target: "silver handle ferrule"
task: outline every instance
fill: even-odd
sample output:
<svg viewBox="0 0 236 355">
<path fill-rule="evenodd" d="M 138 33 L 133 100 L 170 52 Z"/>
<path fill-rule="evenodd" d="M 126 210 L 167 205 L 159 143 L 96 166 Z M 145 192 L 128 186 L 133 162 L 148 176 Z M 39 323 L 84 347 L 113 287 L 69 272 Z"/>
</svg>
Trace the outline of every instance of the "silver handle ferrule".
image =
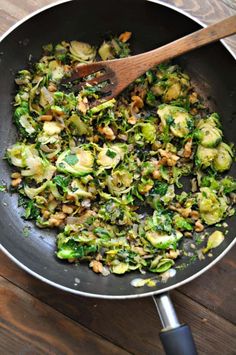
<svg viewBox="0 0 236 355">
<path fill-rule="evenodd" d="M 168 293 L 163 293 L 165 294 L 156 295 L 152 296 L 157 309 L 163 328 L 163 331 L 176 328 L 180 326 L 179 320 L 178 319 L 172 302 L 170 298 Z"/>
</svg>

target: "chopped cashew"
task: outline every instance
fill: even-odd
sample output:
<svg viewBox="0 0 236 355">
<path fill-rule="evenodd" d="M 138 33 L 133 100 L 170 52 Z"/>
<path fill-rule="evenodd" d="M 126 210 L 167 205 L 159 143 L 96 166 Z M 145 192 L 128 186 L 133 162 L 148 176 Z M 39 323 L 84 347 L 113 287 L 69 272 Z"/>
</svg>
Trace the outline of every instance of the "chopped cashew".
<svg viewBox="0 0 236 355">
<path fill-rule="evenodd" d="M 98 130 L 101 134 L 105 136 L 105 138 L 107 138 L 109 140 L 114 140 L 116 137 L 113 131 L 109 126 L 104 126 L 106 127 L 99 127 Z"/>
<path fill-rule="evenodd" d="M 92 267 L 93 271 L 96 273 L 101 273 L 103 269 L 103 266 L 101 262 L 96 260 L 92 260 L 90 263 L 90 267 Z"/>
<path fill-rule="evenodd" d="M 189 139 L 185 145 L 184 148 L 184 152 L 183 154 L 185 158 L 189 158 L 191 156 L 192 152 L 192 139 Z"/>
<path fill-rule="evenodd" d="M 123 33 L 119 36 L 119 40 L 124 43 L 128 41 L 130 38 L 132 34 L 132 32 L 129 32 L 127 31 Z"/>
<path fill-rule="evenodd" d="M 195 230 L 196 232 L 200 232 L 204 230 L 204 227 L 200 220 L 197 220 L 195 223 Z"/>
</svg>

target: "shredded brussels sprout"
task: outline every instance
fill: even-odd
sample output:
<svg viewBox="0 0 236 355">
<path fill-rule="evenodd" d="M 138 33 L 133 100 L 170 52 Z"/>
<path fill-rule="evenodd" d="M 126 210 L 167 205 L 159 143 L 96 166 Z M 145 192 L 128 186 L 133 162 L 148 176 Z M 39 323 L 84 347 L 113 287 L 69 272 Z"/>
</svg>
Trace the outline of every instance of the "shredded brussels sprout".
<svg viewBox="0 0 236 355">
<path fill-rule="evenodd" d="M 104 41 L 98 49 L 84 42 L 74 41 L 44 46 L 42 57 L 31 70 L 20 70 L 16 78 L 18 89 L 15 97 L 13 118 L 19 132 L 19 141 L 7 149 L 6 155 L 9 162 L 16 170 L 12 175 L 12 188 L 20 193 L 21 204 L 25 209 L 25 219 L 34 219 L 39 228 L 60 228 L 57 238 L 57 257 L 72 262 L 87 261 L 92 270 L 105 276 L 110 273 L 121 274 L 135 270 L 145 271 L 160 274 L 175 267 L 177 259 L 185 255 L 184 241 L 190 238 L 196 240 L 196 233 L 201 233 L 208 225 L 213 226 L 234 213 L 233 205 L 235 201 L 236 181 L 231 175 L 222 177 L 221 173 L 229 170 L 233 162 L 233 147 L 225 142 L 218 113 L 210 113 L 192 86 L 190 79 L 179 66 L 166 63 L 149 70 L 134 82 L 117 98 L 94 105 L 101 96 L 101 86 L 84 86 L 77 94 L 61 90 L 60 81 L 63 77 L 69 77 L 74 68 L 82 63 L 98 60 L 121 58 L 130 55 L 129 42 L 131 32 L 125 32 L 119 36 Z M 210 236 L 204 253 L 219 245 L 224 239 L 223 234 L 218 231 Z M 182 176 L 190 177 L 192 191 L 186 189 Z"/>
</svg>

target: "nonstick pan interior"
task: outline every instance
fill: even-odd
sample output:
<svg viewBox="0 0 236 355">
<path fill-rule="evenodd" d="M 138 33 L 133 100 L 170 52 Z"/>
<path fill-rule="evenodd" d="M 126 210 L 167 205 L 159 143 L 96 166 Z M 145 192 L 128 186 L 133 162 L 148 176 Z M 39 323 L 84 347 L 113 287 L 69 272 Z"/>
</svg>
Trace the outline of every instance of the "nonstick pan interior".
<svg viewBox="0 0 236 355">
<path fill-rule="evenodd" d="M 16 140 L 16 131 L 12 121 L 12 103 L 15 91 L 14 76 L 17 71 L 27 66 L 29 59 L 36 60 L 40 57 L 42 45 L 52 42 L 56 43 L 65 40 L 77 39 L 98 45 L 107 34 L 118 34 L 126 30 L 134 32 L 131 44 L 133 53 L 138 53 L 155 48 L 198 29 L 199 25 L 191 19 L 167 7 L 142 0 L 103 0 L 99 1 L 85 0 L 79 0 L 64 3 L 48 9 L 30 18 L 5 37 L 0 45 L 0 145 L 1 159 L 4 155 L 6 148 Z M 135 289 L 130 283 L 135 277 L 140 277 L 140 273 L 132 273 L 122 276 L 111 275 L 106 277 L 96 275 L 87 266 L 82 264 L 78 266 L 59 261 L 55 256 L 55 231 L 41 230 L 35 227 L 33 223 L 23 221 L 20 216 L 23 211 L 17 207 L 17 196 L 2 192 L 0 203 L 0 239 L 4 251 L 27 270 L 44 280 L 54 285 L 76 293 L 109 298 L 114 297 L 137 297 L 159 292 L 176 286 L 192 278 L 215 262 L 233 243 L 236 226 L 236 220 L 231 219 L 229 223 L 229 232 L 222 245 L 213 252 L 214 256 L 203 261 L 195 261 L 185 268 L 178 270 L 176 276 L 170 279 L 164 284 L 159 283 L 155 288 L 144 287 Z M 215 110 L 221 115 L 226 139 L 235 143 L 236 117 L 236 93 L 235 89 L 236 71 L 235 61 L 232 56 L 220 42 L 184 55 L 176 61 L 190 74 L 198 90 L 207 100 L 211 110 Z M 1 180 L 9 185 L 10 169 L 6 161 L 0 160 Z M 23 231 L 26 226 L 30 226 L 29 235 L 26 239 Z M 235 176 L 235 166 L 230 173 Z M 141 276 L 146 278 L 154 274 L 148 274 Z"/>
</svg>

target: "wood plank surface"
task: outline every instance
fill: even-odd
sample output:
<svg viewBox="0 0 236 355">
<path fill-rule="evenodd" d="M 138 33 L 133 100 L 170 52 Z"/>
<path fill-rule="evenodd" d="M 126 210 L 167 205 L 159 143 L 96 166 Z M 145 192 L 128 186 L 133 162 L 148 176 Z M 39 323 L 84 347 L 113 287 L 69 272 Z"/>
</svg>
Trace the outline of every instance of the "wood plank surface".
<svg viewBox="0 0 236 355">
<path fill-rule="evenodd" d="M 204 23 L 209 24 L 228 16 L 235 14 L 236 8 L 234 9 L 225 4 L 222 0 L 166 0 L 165 2 L 175 6 L 191 14 Z M 18 20 L 22 18 L 28 14 L 44 6 L 49 5 L 56 2 L 54 0 L 0 0 L 0 32 L 4 32 L 13 24 Z M 226 39 L 226 43 L 236 52 L 236 36 L 232 36 L 230 39 Z"/>
<path fill-rule="evenodd" d="M 117 345 L 122 347 L 135 354 L 163 354 L 162 348 L 158 336 L 161 326 L 152 299 L 148 298 L 122 301 L 118 300 L 111 301 L 81 297 L 63 292 L 32 277 L 12 263 L 6 256 L 2 255 L 0 262 L 0 274 L 5 278 L 51 307 L 96 333 Z M 173 299 L 176 309 L 181 321 L 190 325 L 192 329 L 197 345 L 200 354 L 233 355 L 236 348 L 236 327 L 230 322 L 224 319 L 206 307 L 199 304 L 192 298 L 186 296 L 178 291 L 172 292 Z M 225 298 L 232 293 L 229 287 L 225 292 Z M 217 282 L 218 275 L 213 273 L 213 281 Z M 194 291 L 201 294 L 201 287 Z M 214 298 L 211 303 L 214 307 Z M 190 283 L 193 287 L 195 283 Z"/>
<path fill-rule="evenodd" d="M 150 298 L 121 301 L 116 300 L 110 301 L 80 297 L 66 293 L 49 285 L 45 284 L 29 275 L 13 263 L 4 255 L 0 253 L 0 355 L 66 354 L 131 354 L 144 355 L 155 354 L 160 355 L 164 354 L 158 336 L 161 326 L 152 299 Z M 236 355 L 236 289 L 235 285 L 236 249 L 234 248 L 228 255 L 209 271 L 191 283 L 171 293 L 180 320 L 191 325 L 200 355 Z M 227 16 L 233 15 L 236 11 L 224 4 L 222 0 L 167 0 L 166 2 L 174 5 L 190 13 L 202 21 L 208 24 Z M 18 20 L 41 7 L 56 2 L 52 0 L 0 0 L 0 35 Z M 236 41 L 234 36 L 226 40 L 236 53 Z"/>
<path fill-rule="evenodd" d="M 12 354 L 65 354 L 70 355 L 78 353 L 83 354 L 115 354 L 123 355 L 128 354 L 128 352 L 103 339 L 50 307 L 46 305 L 6 280 L 0 277 L 0 340 L 1 348 L 0 353 L 5 355 Z"/>
<path fill-rule="evenodd" d="M 192 282 L 180 288 L 180 291 L 205 307 L 235 324 L 236 324 L 236 250 L 235 246 L 224 258 L 208 271 Z"/>
<path fill-rule="evenodd" d="M 201 0 L 167 0 L 166 2 L 175 6 L 189 13 L 195 17 L 199 20 L 206 24 L 210 24 L 214 22 L 218 21 L 225 17 L 233 15 L 236 13 L 236 0 L 230 0 L 234 3 L 235 9 L 229 6 L 222 0 L 205 0 L 207 1 Z M 236 54 L 236 34 L 225 40 L 225 41 Z"/>
</svg>

